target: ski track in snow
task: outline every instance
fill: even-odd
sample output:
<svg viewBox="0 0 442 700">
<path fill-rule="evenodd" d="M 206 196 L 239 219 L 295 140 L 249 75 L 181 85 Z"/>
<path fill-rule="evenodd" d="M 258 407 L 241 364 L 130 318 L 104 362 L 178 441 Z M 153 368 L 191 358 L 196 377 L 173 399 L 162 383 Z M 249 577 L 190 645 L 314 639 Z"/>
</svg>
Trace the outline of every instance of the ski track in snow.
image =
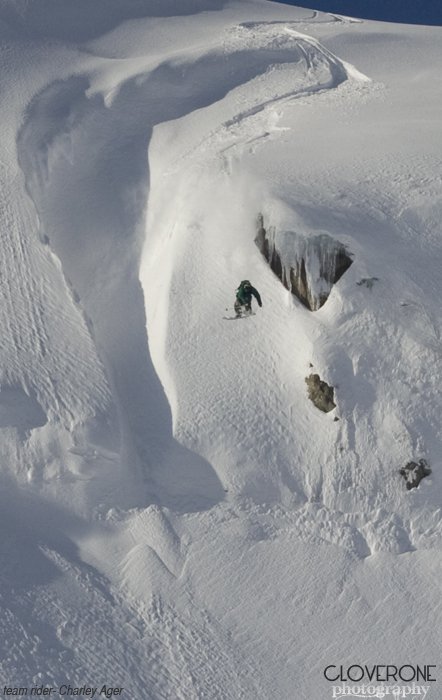
<svg viewBox="0 0 442 700">
<path fill-rule="evenodd" d="M 55 261 L 58 274 L 62 273 L 63 299 L 76 319 L 75 334 L 91 346 L 95 344 L 108 379 L 101 378 L 104 411 L 109 412 L 110 391 L 115 403 L 121 437 L 120 458 L 124 465 L 136 460 L 147 474 L 156 460 L 163 464 L 173 449 L 175 460 L 192 462 L 193 473 L 198 456 L 188 457 L 167 432 L 169 410 L 149 358 L 142 295 L 137 276 L 142 241 L 140 227 L 149 178 L 145 156 L 154 124 L 181 117 L 188 108 L 213 104 L 233 89 L 265 73 L 270 65 L 302 62 L 308 74 L 318 56 L 329 76 L 313 90 L 333 87 L 346 77 L 344 70 L 308 42 L 287 35 L 280 46 L 271 44 L 280 32 L 255 25 L 251 49 L 233 45 L 219 68 L 217 53 L 210 53 L 183 68 L 164 63 L 151 73 L 121 84 L 108 107 L 99 96 L 86 98 L 89 81 L 79 76 L 52 84 L 33 99 L 18 138 L 19 163 L 26 177 L 26 187 L 38 213 L 39 237 L 29 242 L 43 260 Z M 229 687 L 235 678 L 235 697 L 261 697 L 255 668 L 246 681 L 249 661 L 238 661 L 238 650 L 230 650 L 226 637 L 217 642 L 218 631 L 204 622 L 183 621 L 162 603 L 133 613 L 101 592 L 108 587 L 79 561 L 73 564 L 57 551 L 35 543 L 31 561 L 49 580 L 35 600 L 33 590 L 6 599 L 5 620 L 10 620 L 8 637 L 18 641 L 10 647 L 21 652 L 4 654 L 3 671 L 9 683 L 22 683 L 24 678 L 56 686 L 63 682 L 80 685 L 87 677 L 116 677 L 132 698 L 143 690 L 153 697 L 230 697 Z M 29 308 L 29 323 L 7 310 L 6 319 L 15 319 L 18 332 L 30 327 L 29 345 L 38 361 L 46 355 L 45 318 L 51 314 L 53 301 L 43 300 L 45 315 L 38 316 L 38 293 L 27 286 L 11 292 L 12 299 L 27 299 L 21 308 Z M 195 506 L 182 491 L 171 503 L 192 508 L 218 498 L 216 480 L 198 470 L 190 484 Z M 137 580 L 152 576 L 158 543 L 152 548 L 139 545 L 127 558 L 121 575 L 139 570 Z M 76 390 L 65 390 L 64 395 L 79 397 L 91 418 L 96 411 L 88 396 L 101 396 L 90 380 L 93 374 L 89 369 L 75 373 Z M 88 467 L 99 456 L 106 467 L 103 448 L 86 440 L 67 448 Z M 308 85 L 248 109 L 232 119 L 231 127 L 281 99 L 311 90 Z M 61 394 L 40 399 L 48 414 L 62 421 Z M 276 408 L 271 428 L 275 448 L 286 428 L 279 424 Z M 76 357 L 65 356 L 63 362 L 78 365 L 78 340 L 71 343 Z M 106 665 L 95 653 L 106 638 Z M 163 502 L 169 496 L 155 482 L 151 488 Z M 126 632 L 132 613 L 136 617 L 135 631 Z M 128 163 L 127 172 L 112 170 L 123 161 Z M 109 193 L 114 191 L 114 209 L 108 209 Z M 26 348 L 26 340 L 14 338 L 16 347 Z M 84 640 L 81 652 L 73 646 L 77 638 Z M 19 232 L 17 249 L 26 252 Z M 75 612 L 80 608 L 91 610 L 90 616 Z M 27 280 L 27 273 L 18 273 L 15 280 Z M 202 480 L 204 495 L 195 501 Z M 83 389 L 78 382 L 83 376 L 89 385 Z M 34 627 L 27 629 L 29 616 L 35 618 Z M 75 422 L 82 415 L 71 406 Z M 41 478 L 51 478 L 45 465 Z M 130 647 L 130 662 L 124 649 Z M 29 269 L 28 259 L 20 263 Z M 13 251 L 4 260 L 16 257 Z M 200 670 L 194 666 L 198 657 Z"/>
<path fill-rule="evenodd" d="M 205 156 L 212 146 L 222 155 L 233 147 L 245 147 L 257 140 L 270 136 L 273 130 L 279 130 L 276 125 L 278 109 L 284 105 L 296 100 L 324 93 L 337 88 L 344 82 L 355 80 L 359 83 L 370 82 L 368 78 L 351 66 L 335 56 L 316 40 L 299 32 L 295 23 L 244 23 L 230 30 L 223 44 L 225 53 L 234 51 L 237 46 L 248 47 L 247 53 L 255 56 L 262 52 L 267 63 L 267 69 L 253 80 L 254 95 L 250 95 L 250 85 L 244 82 L 240 83 L 233 97 L 235 108 L 253 99 L 253 105 L 238 110 L 197 144 Z M 186 155 L 195 158 L 195 144 Z M 285 87 L 287 83 L 293 83 L 294 87 L 288 91 Z M 270 116 L 269 120 L 262 116 L 260 112 L 267 112 Z M 259 118 L 253 126 L 250 122 L 257 114 Z"/>
<path fill-rule="evenodd" d="M 368 78 L 303 32 L 316 25 L 351 27 L 352 19 L 315 13 L 290 21 L 244 21 L 238 8 L 238 23 L 227 22 L 216 42 L 200 33 L 187 48 L 137 63 L 105 56 L 106 38 L 92 32 L 76 37 L 83 43 L 75 69 L 35 92 L 17 135 L 18 169 L 11 187 L 0 192 L 2 243 L 0 301 L 3 361 L 0 390 L 5 528 L 0 555 L 0 602 L 3 622 L 0 676 L 9 684 L 124 685 L 126 698 L 288 698 L 294 683 L 304 683 L 299 668 L 311 666 L 317 649 L 342 652 L 321 628 L 311 630 L 316 646 L 303 645 L 302 632 L 317 604 L 332 628 L 348 610 L 349 638 L 378 607 L 391 624 L 383 643 L 401 632 L 394 616 L 411 593 L 401 582 L 408 579 L 421 590 L 428 565 L 422 552 L 422 574 L 413 570 L 408 557 L 416 550 L 440 546 L 441 511 L 414 514 L 403 502 L 380 447 L 391 448 L 396 459 L 423 449 L 437 450 L 441 433 L 434 421 L 437 382 L 413 370 L 420 356 L 440 362 L 440 324 L 433 310 L 426 307 L 424 292 L 438 289 L 434 278 L 410 286 L 404 299 L 401 273 L 391 274 L 390 289 L 372 295 L 352 322 L 360 290 L 350 272 L 352 303 L 346 308 L 337 291 L 325 312 L 293 324 L 296 304 L 284 293 L 253 245 L 253 216 L 273 197 L 260 189 L 258 173 L 243 183 L 239 164 L 285 134 L 284 113 L 318 101 L 325 107 L 357 100 L 373 88 Z M 426 259 L 414 234 L 422 229 L 396 188 L 363 202 L 364 188 L 346 194 L 366 213 L 375 243 L 380 220 L 394 213 L 419 265 Z M 340 422 L 319 414 L 306 402 L 304 378 L 311 360 L 338 385 Z M 226 324 L 221 316 L 245 270 L 263 294 L 264 308 L 242 324 Z M 298 180 L 293 195 L 306 221 L 315 215 L 362 249 L 351 210 L 330 212 L 325 201 L 312 204 Z M 384 355 L 379 369 L 393 380 L 378 405 L 372 359 L 386 335 L 394 346 L 406 340 L 411 359 L 395 369 Z M 421 382 L 429 398 L 420 420 L 428 426 L 428 447 L 421 444 L 413 411 L 422 410 L 417 398 L 407 410 L 408 392 Z M 426 641 L 428 616 L 424 597 L 415 604 L 420 623 L 407 650 Z M 401 318 L 368 334 L 401 297 Z M 340 194 L 339 175 L 324 168 L 324 192 Z M 416 163 L 416 189 L 436 186 L 420 161 Z M 386 581 L 373 553 L 388 553 L 394 581 Z M 315 597 L 304 596 L 318 568 L 326 572 Z M 435 210 L 428 219 L 427 240 L 438 248 Z M 387 184 L 401 169 L 386 162 L 378 175 Z M 274 613 L 286 636 L 272 631 L 273 597 L 283 596 Z M 373 601 L 364 579 L 368 570 L 381 594 Z M 307 187 L 320 196 L 320 175 L 314 183 L 305 173 Z M 437 581 L 428 580 L 428 600 L 437 598 Z M 294 550 L 299 554 L 299 572 L 290 570 Z M 65 30 L 55 22 L 50 31 L 60 40 Z M 404 336 L 402 317 L 410 321 L 410 333 Z M 217 212 L 212 211 L 214 189 L 219 195 Z M 370 470 L 364 468 L 363 454 L 370 454 Z M 346 659 L 352 655 L 352 641 L 346 641 Z M 225 4 L 213 1 L 214 16 Z M 23 31 L 13 20 L 11 32 Z"/>
<path fill-rule="evenodd" d="M 33 99 L 18 139 L 19 162 L 26 178 L 27 189 L 35 204 L 39 218 L 41 243 L 48 244 L 59 259 L 73 299 L 81 311 L 107 371 L 120 423 L 122 461 L 141 472 L 152 471 L 155 462 L 163 455 L 179 449 L 165 429 L 170 420 L 169 409 L 150 359 L 145 327 L 144 301 L 138 279 L 138 269 L 142 242 L 140 226 L 149 179 L 145 157 L 153 127 L 160 122 L 180 118 L 188 110 L 215 104 L 226 95 L 254 80 L 265 78 L 252 107 L 241 111 L 224 124 L 221 139 L 227 141 L 234 127 L 236 141 L 239 125 L 249 117 L 285 99 L 334 88 L 349 77 L 346 66 L 313 40 L 285 27 L 255 24 L 230 31 L 222 46 L 224 61 L 220 63 L 218 53 L 212 50 L 194 62 L 176 66 L 165 61 L 149 74 L 139 75 L 117 87 L 109 106 L 98 94 L 88 99 L 89 81 L 81 76 L 51 85 Z M 291 64 L 301 85 L 289 93 L 278 93 L 269 100 L 265 96 L 272 88 L 268 69 Z M 214 474 L 207 482 L 206 502 L 213 503 L 223 495 Z M 271 433 L 276 441 L 284 429 L 275 424 Z M 193 485 L 201 478 L 202 462 L 199 471 L 189 476 Z M 160 484 L 158 498 L 167 498 Z M 121 171 L 120 162 L 127 164 L 125 173 Z M 76 192 L 76 198 L 66 196 L 71 190 Z M 99 183 L 91 190 L 92 180 Z M 183 453 L 183 461 L 190 457 Z"/>
</svg>

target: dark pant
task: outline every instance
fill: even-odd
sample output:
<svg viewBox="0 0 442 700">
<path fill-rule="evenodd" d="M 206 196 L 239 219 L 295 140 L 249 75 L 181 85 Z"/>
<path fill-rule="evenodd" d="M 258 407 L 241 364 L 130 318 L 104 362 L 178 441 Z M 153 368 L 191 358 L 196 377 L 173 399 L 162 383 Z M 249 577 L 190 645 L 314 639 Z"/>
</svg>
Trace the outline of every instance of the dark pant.
<svg viewBox="0 0 442 700">
<path fill-rule="evenodd" d="M 250 302 L 243 304 L 237 299 L 236 300 L 234 305 L 234 309 L 237 316 L 241 316 L 241 312 L 243 309 L 245 314 L 250 314 L 251 312 L 251 302 Z"/>
</svg>

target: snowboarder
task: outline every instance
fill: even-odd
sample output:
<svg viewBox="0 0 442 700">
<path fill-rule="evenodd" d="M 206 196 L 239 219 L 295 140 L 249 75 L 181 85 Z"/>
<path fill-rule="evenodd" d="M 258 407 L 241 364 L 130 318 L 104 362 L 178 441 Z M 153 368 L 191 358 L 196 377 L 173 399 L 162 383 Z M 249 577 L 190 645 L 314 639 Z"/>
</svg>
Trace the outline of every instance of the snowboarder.
<svg viewBox="0 0 442 700">
<path fill-rule="evenodd" d="M 245 280 L 240 283 L 240 285 L 236 291 L 236 298 L 234 306 L 235 313 L 237 318 L 241 317 L 243 308 L 244 310 L 244 315 L 250 315 L 252 312 L 251 306 L 252 296 L 253 295 L 257 301 L 259 307 L 262 307 L 262 301 L 259 293 L 251 284 L 249 280 Z"/>
</svg>

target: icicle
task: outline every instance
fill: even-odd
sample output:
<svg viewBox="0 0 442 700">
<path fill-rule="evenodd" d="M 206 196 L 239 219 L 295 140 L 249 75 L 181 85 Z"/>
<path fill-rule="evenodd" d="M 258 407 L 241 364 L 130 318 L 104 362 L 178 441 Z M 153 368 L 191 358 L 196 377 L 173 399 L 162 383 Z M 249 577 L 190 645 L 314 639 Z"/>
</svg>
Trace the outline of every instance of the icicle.
<svg viewBox="0 0 442 700">
<path fill-rule="evenodd" d="M 323 233 L 312 236 L 306 236 L 289 230 L 277 231 L 273 225 L 265 229 L 263 216 L 259 215 L 257 223 L 258 231 L 255 242 L 272 269 L 284 285 L 288 289 L 310 310 L 317 310 L 325 303 L 333 286 L 350 266 L 352 261 L 347 252 L 344 245 L 327 234 Z"/>
</svg>

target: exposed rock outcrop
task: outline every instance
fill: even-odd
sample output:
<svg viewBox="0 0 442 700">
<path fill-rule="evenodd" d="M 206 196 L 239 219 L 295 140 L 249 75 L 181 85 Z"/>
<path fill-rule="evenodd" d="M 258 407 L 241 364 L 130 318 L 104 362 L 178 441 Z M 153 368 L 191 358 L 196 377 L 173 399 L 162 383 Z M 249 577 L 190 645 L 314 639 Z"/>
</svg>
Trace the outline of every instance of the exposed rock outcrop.
<svg viewBox="0 0 442 700">
<path fill-rule="evenodd" d="M 352 261 L 344 245 L 327 234 L 323 233 L 311 236 L 307 236 L 291 231 L 276 231 L 275 227 L 264 228 L 264 217 L 260 214 L 258 218 L 258 230 L 255 242 L 271 268 L 287 289 L 293 293 L 307 308 L 313 311 L 319 309 L 326 301 L 333 286 L 350 266 Z"/>
<path fill-rule="evenodd" d="M 318 409 L 324 412 L 328 412 L 334 409 L 336 405 L 334 402 L 334 388 L 321 380 L 318 374 L 311 374 L 305 379 L 308 390 L 308 395 L 310 399 Z"/>
<path fill-rule="evenodd" d="M 425 459 L 420 459 L 419 462 L 409 461 L 405 467 L 400 469 L 399 472 L 405 481 L 407 490 L 410 490 L 417 487 L 423 478 L 431 474 L 431 469 Z"/>
<path fill-rule="evenodd" d="M 358 286 L 365 286 L 369 289 L 373 289 L 374 282 L 379 281 L 379 278 L 375 277 L 370 277 L 372 278 L 363 278 L 358 282 L 357 283 Z"/>
</svg>

